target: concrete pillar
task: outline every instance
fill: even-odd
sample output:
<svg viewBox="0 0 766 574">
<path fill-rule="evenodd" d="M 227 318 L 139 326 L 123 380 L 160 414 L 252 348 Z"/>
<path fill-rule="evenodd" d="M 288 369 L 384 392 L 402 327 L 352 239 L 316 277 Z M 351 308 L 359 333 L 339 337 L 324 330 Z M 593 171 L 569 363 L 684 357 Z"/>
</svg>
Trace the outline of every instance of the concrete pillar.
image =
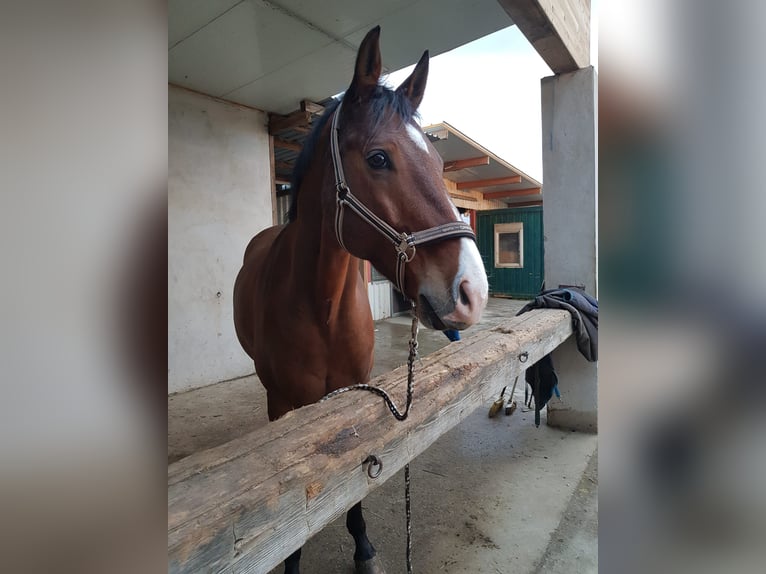
<svg viewBox="0 0 766 574">
<path fill-rule="evenodd" d="M 597 77 L 592 66 L 574 72 L 543 78 L 541 85 L 543 134 L 544 255 L 546 288 L 554 288 L 560 285 L 576 285 L 584 287 L 588 293 L 598 297 L 597 252 L 598 205 L 597 198 Z M 571 338 L 553 353 L 554 365 L 558 374 L 561 400 L 553 398 L 548 407 L 548 425 L 595 432 L 597 428 L 597 363 L 590 363 L 577 351 L 575 340 Z"/>
</svg>

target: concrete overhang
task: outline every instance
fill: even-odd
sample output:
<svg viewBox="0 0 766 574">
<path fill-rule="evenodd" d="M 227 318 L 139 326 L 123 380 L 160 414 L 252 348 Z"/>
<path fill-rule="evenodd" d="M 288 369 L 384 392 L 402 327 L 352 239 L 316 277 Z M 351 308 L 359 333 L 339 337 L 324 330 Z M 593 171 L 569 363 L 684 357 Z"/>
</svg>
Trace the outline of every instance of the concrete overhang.
<svg viewBox="0 0 766 574">
<path fill-rule="evenodd" d="M 169 41 L 168 70 L 170 83 L 266 111 L 284 114 L 297 109 L 302 99 L 321 101 L 344 90 L 350 81 L 357 47 L 368 30 L 376 25 L 381 25 L 381 49 L 385 71 L 394 71 L 415 63 L 426 48 L 433 57 L 513 24 L 509 16 L 496 0 L 335 0 L 317 1 L 295 0 L 169 0 Z"/>
</svg>

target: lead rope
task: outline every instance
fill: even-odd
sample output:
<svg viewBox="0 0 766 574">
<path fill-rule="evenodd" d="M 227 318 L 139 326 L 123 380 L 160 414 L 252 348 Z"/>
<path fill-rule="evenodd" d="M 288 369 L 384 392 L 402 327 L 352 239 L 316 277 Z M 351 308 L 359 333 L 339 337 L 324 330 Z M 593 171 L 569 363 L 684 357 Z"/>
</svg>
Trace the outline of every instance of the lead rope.
<svg viewBox="0 0 766 574">
<path fill-rule="evenodd" d="M 369 384 L 356 384 L 334 390 L 323 397 L 320 403 L 333 397 L 350 391 L 359 390 L 371 392 L 383 398 L 390 411 L 397 420 L 404 421 L 408 417 L 413 398 L 414 384 L 414 365 L 418 350 L 418 320 L 415 305 L 411 301 L 412 313 L 411 336 L 409 342 L 409 349 L 407 365 L 408 369 L 406 399 L 404 413 L 400 412 L 396 405 L 385 390 Z M 405 505 L 407 541 L 406 546 L 406 556 L 407 574 L 413 574 L 412 559 L 412 542 L 411 497 L 410 493 L 411 485 L 409 463 L 404 466 L 405 476 Z"/>
<path fill-rule="evenodd" d="M 404 467 L 405 475 L 405 501 L 406 523 L 407 542 L 406 549 L 406 558 L 407 574 L 413 574 L 412 559 L 411 553 L 412 551 L 412 531 L 411 508 L 411 502 L 410 471 L 410 467 L 408 462 Z"/>
</svg>

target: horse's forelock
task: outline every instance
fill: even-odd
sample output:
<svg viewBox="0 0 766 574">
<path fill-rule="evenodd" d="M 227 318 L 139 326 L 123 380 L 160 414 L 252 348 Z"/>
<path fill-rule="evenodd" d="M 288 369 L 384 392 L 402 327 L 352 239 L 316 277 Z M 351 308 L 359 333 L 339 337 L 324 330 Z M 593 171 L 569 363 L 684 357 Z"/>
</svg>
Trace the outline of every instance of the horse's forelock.
<svg viewBox="0 0 766 574">
<path fill-rule="evenodd" d="M 379 85 L 375 93 L 371 99 L 371 111 L 375 128 L 378 128 L 381 123 L 395 114 L 405 122 L 410 122 L 413 118 L 417 117 L 417 112 L 413 107 L 409 99 L 401 93 L 393 90 L 383 85 Z"/>
</svg>

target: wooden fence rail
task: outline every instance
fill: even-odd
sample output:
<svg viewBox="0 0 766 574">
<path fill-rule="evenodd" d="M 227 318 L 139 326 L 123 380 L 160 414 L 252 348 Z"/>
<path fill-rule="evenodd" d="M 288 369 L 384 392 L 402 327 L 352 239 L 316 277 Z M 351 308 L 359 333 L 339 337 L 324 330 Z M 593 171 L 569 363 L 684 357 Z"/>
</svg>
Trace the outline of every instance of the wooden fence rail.
<svg viewBox="0 0 766 574">
<path fill-rule="evenodd" d="M 352 392 L 290 412 L 281 419 L 219 447 L 196 453 L 169 466 L 168 480 L 168 552 L 169 572 L 268 572 L 322 528 L 384 482 L 479 406 L 488 406 L 502 388 L 533 363 L 558 346 L 572 333 L 570 316 L 566 311 L 534 310 L 437 351 L 416 364 L 414 403 L 408 420 L 398 423 L 380 398 L 365 392 Z M 397 403 L 404 403 L 407 367 L 401 367 L 371 381 L 390 392 Z M 383 461 L 383 471 L 377 479 L 369 478 L 363 461 L 372 453 Z M 518 355 L 528 352 L 528 360 L 522 364 Z"/>
</svg>

